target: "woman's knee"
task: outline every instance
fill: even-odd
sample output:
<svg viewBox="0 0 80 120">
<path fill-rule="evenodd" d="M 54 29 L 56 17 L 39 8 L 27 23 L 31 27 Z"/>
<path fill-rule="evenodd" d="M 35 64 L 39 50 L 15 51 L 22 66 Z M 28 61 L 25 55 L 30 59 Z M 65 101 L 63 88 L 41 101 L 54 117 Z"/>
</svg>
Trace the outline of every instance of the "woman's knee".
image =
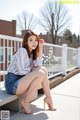
<svg viewBox="0 0 80 120">
<path fill-rule="evenodd" d="M 45 77 L 45 73 L 43 69 L 39 69 L 39 77 L 40 77 L 44 79 Z"/>
<path fill-rule="evenodd" d="M 43 78 L 47 76 L 48 74 L 47 69 L 45 67 L 41 66 L 42 67 L 37 67 L 39 68 L 35 69 L 35 73 L 40 77 L 44 77 Z"/>
<path fill-rule="evenodd" d="M 46 67 L 42 66 L 41 69 L 46 73 L 44 74 L 48 75 L 48 71 L 47 71 Z"/>
</svg>

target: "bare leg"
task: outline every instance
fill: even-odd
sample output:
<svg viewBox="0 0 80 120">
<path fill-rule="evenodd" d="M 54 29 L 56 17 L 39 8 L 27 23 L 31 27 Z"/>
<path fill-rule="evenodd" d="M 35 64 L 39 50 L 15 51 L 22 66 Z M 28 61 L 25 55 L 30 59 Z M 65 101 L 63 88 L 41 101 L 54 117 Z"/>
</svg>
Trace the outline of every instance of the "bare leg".
<svg viewBox="0 0 80 120">
<path fill-rule="evenodd" d="M 50 89 L 48 77 L 48 73 L 45 67 L 42 67 L 42 68 L 45 72 L 45 78 L 43 82 L 42 83 L 42 87 L 46 96 L 44 99 L 44 106 L 45 108 L 45 103 L 47 103 L 50 110 L 55 111 L 56 110 L 53 106 L 52 97 L 51 99 Z"/>
<path fill-rule="evenodd" d="M 21 100 L 21 104 L 25 110 L 26 113 L 31 113 L 30 105 L 29 104 L 31 97 L 35 92 L 38 88 L 40 84 L 42 83 L 42 81 L 44 80 L 44 77 L 45 77 L 45 72 L 42 69 L 39 68 L 39 69 L 37 69 L 38 71 L 36 71 L 36 75 L 34 75 L 32 74 L 34 79 L 29 79 L 29 76 L 26 77 L 27 78 L 28 77 L 29 80 L 31 81 L 31 83 L 28 81 L 27 80 L 25 81 L 25 78 L 20 80 L 19 85 L 18 85 L 18 88 L 16 93 L 17 95 L 21 95 L 22 94 L 22 95 L 24 96 L 23 100 Z M 26 85 L 26 83 L 24 84 L 24 81 L 26 82 L 27 81 L 27 85 Z M 22 83 L 23 83 L 24 86 L 24 88 L 23 88 Z M 26 90 L 25 93 L 23 91 Z M 22 89 L 20 88 L 22 86 Z M 34 73 L 33 71 L 32 73 Z M 36 77 L 36 75 L 38 76 Z M 25 90 L 24 88 L 26 88 Z M 25 94 L 23 95 L 23 93 Z M 22 80 L 24 80 L 22 81 Z M 21 90 L 19 91 L 19 90 Z M 25 86 L 26 85 L 26 86 Z M 26 86 L 27 86 L 27 87 Z"/>
<path fill-rule="evenodd" d="M 50 92 L 50 88 L 49 84 L 48 75 L 47 69 L 44 67 L 42 67 L 42 69 L 45 73 L 45 78 L 41 85 L 42 85 L 42 87 L 46 96 L 46 97 L 50 97 L 51 96 Z"/>
<path fill-rule="evenodd" d="M 51 97 L 50 92 L 49 83 L 47 71 L 44 67 L 41 67 L 41 69 L 39 69 L 39 76 L 32 80 L 31 83 L 30 83 L 28 88 L 26 92 L 25 91 L 24 99 L 24 103 L 22 100 L 22 103 L 24 106 L 26 113 L 30 113 L 31 111 L 29 104 L 31 97 L 35 92 L 38 88 L 41 83 L 42 83 L 42 85 L 44 92 L 46 96 L 46 98 L 44 100 L 48 105 L 51 110 L 53 110 L 53 106 Z M 25 108 L 26 105 L 27 108 Z"/>
<path fill-rule="evenodd" d="M 31 82 L 30 86 L 28 90 L 25 95 L 25 101 L 27 104 L 30 100 L 30 98 L 35 92 L 38 88 L 40 84 L 42 84 L 43 89 L 46 96 L 44 100 L 44 103 L 45 101 L 48 105 L 50 110 L 55 110 L 57 109 L 53 108 L 53 104 L 50 92 L 49 84 L 48 75 L 46 68 L 42 67 L 41 66 L 41 70 L 44 71 L 45 75 L 44 73 L 45 76 L 41 77 L 41 75 L 37 80 L 37 78 Z"/>
<path fill-rule="evenodd" d="M 38 68 L 36 69 L 28 74 L 29 75 L 26 75 L 20 79 L 19 80 L 19 81 L 16 93 L 17 95 L 21 95 L 25 93 L 28 89 L 32 81 L 37 78 L 41 75 L 40 72 L 40 68 Z"/>
<path fill-rule="evenodd" d="M 31 83 L 28 90 L 26 91 L 24 97 L 25 95 L 26 102 L 28 100 L 29 102 L 30 100 L 30 98 L 29 98 L 29 101 L 28 98 L 29 97 L 33 96 L 31 95 L 34 94 L 37 89 L 38 89 L 40 84 L 42 84 L 43 89 L 46 96 L 47 97 L 51 97 L 50 91 L 49 84 L 48 76 L 46 68 L 42 67 L 41 66 L 40 71 L 42 71 L 40 75 L 39 73 L 40 76 L 34 79 Z"/>
<path fill-rule="evenodd" d="M 41 72 L 40 76 L 36 78 L 30 83 L 29 87 L 25 92 L 25 93 L 21 95 L 22 97 L 23 98 L 24 98 L 26 102 L 29 101 L 30 101 L 31 97 L 35 92 L 36 91 L 37 91 L 41 83 L 44 81 L 45 77 L 45 73 L 41 68 L 40 71 Z"/>
</svg>

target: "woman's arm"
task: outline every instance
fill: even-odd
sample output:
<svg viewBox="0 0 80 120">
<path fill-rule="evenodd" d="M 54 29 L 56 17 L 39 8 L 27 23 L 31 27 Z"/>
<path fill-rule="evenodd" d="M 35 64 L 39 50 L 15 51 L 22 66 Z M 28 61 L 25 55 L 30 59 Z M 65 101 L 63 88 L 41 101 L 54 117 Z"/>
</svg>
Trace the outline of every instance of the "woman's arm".
<svg viewBox="0 0 80 120">
<path fill-rule="evenodd" d="M 41 59 L 39 60 L 42 60 L 42 56 L 43 46 L 45 42 L 43 39 L 40 39 L 39 42 L 39 56 L 37 56 Z"/>
<path fill-rule="evenodd" d="M 39 54 L 37 58 L 36 57 L 36 61 L 35 59 L 33 63 L 34 68 L 42 66 L 42 53 L 43 49 L 44 41 L 45 40 L 41 39 L 39 41 Z"/>
</svg>

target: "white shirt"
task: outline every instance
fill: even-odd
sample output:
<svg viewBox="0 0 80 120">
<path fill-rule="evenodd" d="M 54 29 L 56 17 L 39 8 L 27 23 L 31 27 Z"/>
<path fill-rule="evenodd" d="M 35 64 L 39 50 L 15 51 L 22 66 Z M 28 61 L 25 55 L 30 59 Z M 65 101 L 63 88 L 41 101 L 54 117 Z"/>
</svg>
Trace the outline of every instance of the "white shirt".
<svg viewBox="0 0 80 120">
<path fill-rule="evenodd" d="M 25 48 L 19 48 L 17 52 L 16 52 L 14 56 L 13 54 L 13 57 L 9 67 L 7 71 L 8 72 L 9 72 L 19 75 L 25 75 L 29 73 L 30 71 L 31 73 L 32 67 L 31 67 L 33 63 L 34 68 L 35 67 L 42 66 L 42 62 L 39 58 L 38 56 L 36 60 L 32 60 L 32 58 L 29 58 L 28 54 Z"/>
</svg>

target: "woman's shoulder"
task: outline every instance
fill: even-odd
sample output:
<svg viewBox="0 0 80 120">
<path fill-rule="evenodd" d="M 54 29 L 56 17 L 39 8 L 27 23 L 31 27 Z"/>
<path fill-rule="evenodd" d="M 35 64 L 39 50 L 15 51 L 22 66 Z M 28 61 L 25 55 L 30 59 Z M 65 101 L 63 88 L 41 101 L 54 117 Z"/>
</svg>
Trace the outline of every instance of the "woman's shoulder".
<svg viewBox="0 0 80 120">
<path fill-rule="evenodd" d="M 28 56 L 28 54 L 27 50 L 23 47 L 20 48 L 19 47 L 16 54 L 27 56 L 26 55 Z"/>
<path fill-rule="evenodd" d="M 27 50 L 25 48 L 21 47 L 22 48 L 18 48 L 17 52 L 23 53 L 27 53 Z"/>
</svg>

